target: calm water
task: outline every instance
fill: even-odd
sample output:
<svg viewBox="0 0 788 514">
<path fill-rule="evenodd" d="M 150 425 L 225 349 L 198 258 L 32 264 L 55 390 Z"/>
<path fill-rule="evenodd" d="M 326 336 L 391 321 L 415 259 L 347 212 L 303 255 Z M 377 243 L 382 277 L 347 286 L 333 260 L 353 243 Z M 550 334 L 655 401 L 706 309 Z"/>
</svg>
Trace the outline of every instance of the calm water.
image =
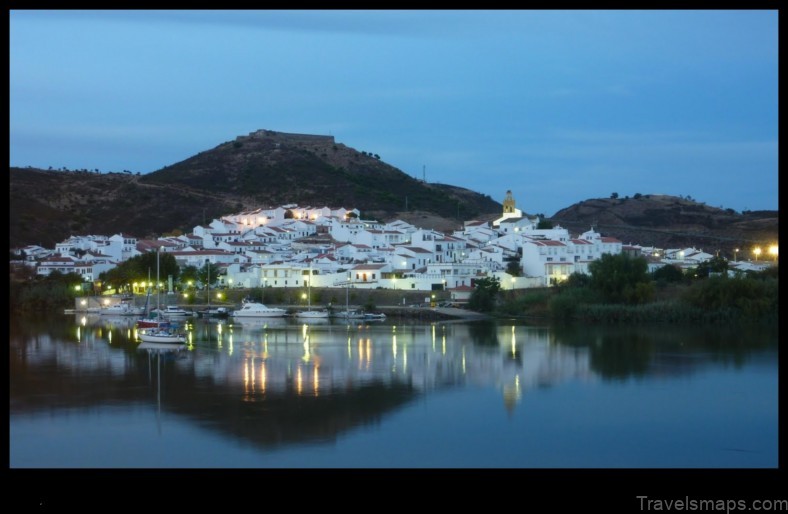
<svg viewBox="0 0 788 514">
<path fill-rule="evenodd" d="M 773 328 L 597 328 L 553 329 L 505 322 L 412 324 L 389 320 L 365 326 L 291 324 L 283 320 L 267 326 L 189 322 L 190 342 L 180 351 L 155 351 L 138 348 L 130 319 L 65 315 L 46 319 L 14 319 L 10 336 L 10 430 L 9 463 L 11 468 L 740 468 L 776 468 L 778 464 L 778 380 L 777 331 Z"/>
</svg>

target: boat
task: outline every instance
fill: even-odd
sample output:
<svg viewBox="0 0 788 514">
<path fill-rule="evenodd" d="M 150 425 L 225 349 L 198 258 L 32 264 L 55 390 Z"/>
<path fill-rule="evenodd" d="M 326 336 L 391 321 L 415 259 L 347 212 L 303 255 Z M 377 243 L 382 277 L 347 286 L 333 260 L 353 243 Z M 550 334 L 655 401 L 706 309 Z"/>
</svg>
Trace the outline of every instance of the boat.
<svg viewBox="0 0 788 514">
<path fill-rule="evenodd" d="M 346 319 L 350 320 L 355 319 L 365 319 L 365 313 L 355 310 L 347 310 L 345 311 L 338 311 L 333 314 L 334 317 L 342 319 Z"/>
<path fill-rule="evenodd" d="M 212 308 L 208 308 L 204 310 L 199 312 L 200 316 L 207 318 L 224 318 L 230 316 L 230 310 L 225 307 L 216 307 Z"/>
<path fill-rule="evenodd" d="M 319 310 L 311 310 L 311 293 L 312 271 L 311 265 L 310 263 L 309 273 L 309 278 L 307 283 L 308 289 L 307 295 L 308 307 L 306 311 L 300 311 L 296 312 L 295 316 L 300 319 L 325 319 L 329 318 L 331 314 L 329 310 L 325 309 Z"/>
<path fill-rule="evenodd" d="M 157 312 L 155 315 L 151 313 L 150 304 L 150 287 L 147 293 L 146 302 L 144 308 L 144 317 L 137 320 L 136 323 L 137 328 L 170 328 L 170 324 L 169 320 L 159 316 Z M 150 270 L 149 273 L 149 278 L 148 282 L 150 283 Z M 158 304 L 158 294 L 157 296 L 157 306 Z"/>
<path fill-rule="evenodd" d="M 300 311 L 295 314 L 297 318 L 302 319 L 327 319 L 330 317 L 330 313 L 326 308 L 321 310 L 314 310 Z"/>
<path fill-rule="evenodd" d="M 349 293 L 350 277 L 350 273 L 348 273 L 348 279 L 346 283 L 346 307 L 345 311 L 338 311 L 333 313 L 332 315 L 337 318 L 348 320 L 357 320 L 364 319 L 364 312 L 356 310 L 351 310 L 349 307 Z"/>
<path fill-rule="evenodd" d="M 206 262 L 208 280 L 207 281 L 207 308 L 198 312 L 198 315 L 204 318 L 225 318 L 229 316 L 230 310 L 225 307 L 211 307 L 211 300 L 210 277 L 210 264 Z"/>
<path fill-rule="evenodd" d="M 231 316 L 235 318 L 244 317 L 282 317 L 287 315 L 287 310 L 273 307 L 269 307 L 264 304 L 257 302 L 244 301 L 242 305 L 241 309 L 235 310 L 231 312 Z"/>
<path fill-rule="evenodd" d="M 181 345 L 186 342 L 186 338 L 185 334 L 175 332 L 170 329 L 155 329 L 142 329 L 138 331 L 138 337 L 143 345 L 145 343 L 147 348 L 151 348 L 151 345 L 170 345 Z"/>
<path fill-rule="evenodd" d="M 383 313 L 364 313 L 363 318 L 364 320 L 373 321 L 381 321 L 386 319 L 386 315 Z"/>
<path fill-rule="evenodd" d="M 136 324 L 137 328 L 141 329 L 146 328 L 168 328 L 172 326 L 172 323 L 168 320 L 154 316 L 151 317 L 143 318 L 137 320 Z"/>
<path fill-rule="evenodd" d="M 156 326 L 152 328 L 142 328 L 137 331 L 137 336 L 142 343 L 175 344 L 182 344 L 186 342 L 186 338 L 185 334 L 176 331 L 169 327 Z M 160 295 L 157 291 L 157 299 L 156 318 L 162 320 L 162 313 L 160 305 Z M 160 270 L 159 269 L 159 250 L 157 250 L 157 286 L 158 288 Z M 168 306 L 168 308 L 175 306 Z"/>
<path fill-rule="evenodd" d="M 156 313 L 157 315 L 162 316 L 166 318 L 181 317 L 188 317 L 195 316 L 195 311 L 189 311 L 175 305 L 169 305 L 162 309 L 158 308 L 153 310 L 152 313 Z"/>
<path fill-rule="evenodd" d="M 144 314 L 144 309 L 140 307 L 134 307 L 128 302 L 123 301 L 117 304 L 107 306 L 100 309 L 99 314 L 103 315 L 124 316 L 136 316 Z"/>
</svg>

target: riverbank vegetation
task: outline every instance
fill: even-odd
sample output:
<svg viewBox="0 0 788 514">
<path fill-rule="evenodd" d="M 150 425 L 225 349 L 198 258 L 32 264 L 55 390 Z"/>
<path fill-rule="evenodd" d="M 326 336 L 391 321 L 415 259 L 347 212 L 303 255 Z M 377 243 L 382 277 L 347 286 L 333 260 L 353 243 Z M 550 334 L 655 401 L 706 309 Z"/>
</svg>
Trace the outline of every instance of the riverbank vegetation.
<svg viewBox="0 0 788 514">
<path fill-rule="evenodd" d="M 485 311 L 495 316 L 537 318 L 557 322 L 616 323 L 673 322 L 718 323 L 737 322 L 776 322 L 778 313 L 778 269 L 774 267 L 761 272 L 743 273 L 727 276 L 727 260 L 716 258 L 693 269 L 685 271 L 669 265 L 649 273 L 646 259 L 619 254 L 605 256 L 589 265 L 590 275 L 574 274 L 553 287 L 540 290 L 498 291 L 497 303 Z M 472 306 L 477 292 L 471 298 Z"/>
<path fill-rule="evenodd" d="M 649 273 L 646 259 L 619 254 L 605 256 L 589 265 L 590 274 L 572 274 L 565 280 L 550 287 L 536 289 L 502 290 L 500 282 L 491 276 L 479 279 L 467 305 L 468 309 L 495 317 L 533 319 L 541 322 L 628 323 L 681 323 L 776 322 L 778 314 L 778 266 L 760 272 L 740 273 L 728 277 L 727 261 L 717 258 L 687 271 L 668 265 Z M 48 276 L 39 276 L 23 268 L 11 273 L 10 294 L 11 310 L 40 312 L 74 308 L 76 297 L 99 293 L 85 290 L 80 275 L 54 272 Z M 329 288 L 312 288 L 311 304 L 343 308 L 346 303 L 372 311 L 379 307 L 427 307 L 451 302 L 449 291 L 432 292 L 378 289 L 351 289 L 347 291 Z M 238 305 L 244 297 L 271 304 L 306 305 L 304 288 L 256 288 L 252 289 L 223 289 L 212 294 L 214 304 L 231 306 Z M 208 291 L 191 290 L 180 299 L 188 305 L 206 303 Z M 156 261 L 135 263 L 146 275 Z M 167 263 L 161 267 L 172 273 Z"/>
</svg>

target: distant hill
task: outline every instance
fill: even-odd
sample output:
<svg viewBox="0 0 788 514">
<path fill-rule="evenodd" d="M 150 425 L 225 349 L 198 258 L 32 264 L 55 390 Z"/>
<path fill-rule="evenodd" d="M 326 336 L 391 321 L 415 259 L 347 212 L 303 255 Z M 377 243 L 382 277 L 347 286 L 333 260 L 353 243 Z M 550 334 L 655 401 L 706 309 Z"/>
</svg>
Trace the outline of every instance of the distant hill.
<svg viewBox="0 0 788 514">
<path fill-rule="evenodd" d="M 189 233 L 195 226 L 230 213 L 261 207 L 271 207 L 291 203 L 315 207 L 351 207 L 360 209 L 364 217 L 387 221 L 401 219 L 420 227 L 447 230 L 459 229 L 466 219 L 492 220 L 502 213 L 502 204 L 485 195 L 458 186 L 423 182 L 387 164 L 376 154 L 347 147 L 330 136 L 295 134 L 261 130 L 225 143 L 143 176 L 126 172 L 101 174 L 87 171 L 61 171 L 10 167 L 10 247 L 37 244 L 50 248 L 71 235 L 128 233 L 142 239 L 168 233 Z M 731 255 L 734 248 L 778 239 L 778 211 L 753 211 L 740 213 L 673 196 L 645 194 L 630 198 L 588 199 L 560 210 L 549 220 L 567 228 L 574 236 L 594 226 L 603 235 L 615 237 L 624 242 L 666 248 L 693 246 L 710 252 L 721 250 Z"/>
<path fill-rule="evenodd" d="M 602 234 L 618 238 L 625 244 L 631 243 L 662 248 L 696 247 L 711 254 L 719 250 L 729 259 L 736 247 L 747 251 L 747 245 L 762 244 L 778 241 L 778 211 L 747 211 L 740 213 L 730 209 L 712 207 L 694 200 L 667 195 L 646 194 L 633 197 L 592 199 L 582 201 L 559 211 L 549 220 L 568 229 L 572 233 L 581 233 L 593 226 Z M 744 257 L 746 253 L 741 253 L 738 257 Z"/>
<path fill-rule="evenodd" d="M 268 130 L 261 130 L 225 143 L 149 174 L 137 175 L 127 172 L 102 174 L 86 171 L 60 171 L 10 167 L 10 245 L 40 244 L 49 247 L 73 234 L 111 234 L 124 232 L 141 238 L 174 232 L 188 233 L 197 225 L 222 215 L 248 209 L 294 203 L 304 206 L 358 208 L 364 217 L 386 221 L 397 217 L 432 220 L 433 228 L 460 227 L 463 220 L 501 213 L 502 205 L 488 196 L 458 186 L 430 183 L 419 180 L 384 162 L 378 155 L 348 147 L 327 136 L 282 133 Z"/>
</svg>

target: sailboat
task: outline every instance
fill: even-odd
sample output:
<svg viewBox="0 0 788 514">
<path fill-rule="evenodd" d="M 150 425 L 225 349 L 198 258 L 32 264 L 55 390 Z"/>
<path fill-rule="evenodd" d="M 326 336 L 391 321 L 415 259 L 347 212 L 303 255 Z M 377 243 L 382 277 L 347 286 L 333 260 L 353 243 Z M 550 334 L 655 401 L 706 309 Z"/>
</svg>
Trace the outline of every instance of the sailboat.
<svg viewBox="0 0 788 514">
<path fill-rule="evenodd" d="M 327 309 L 317 310 L 312 310 L 311 305 L 311 295 L 312 271 L 311 264 L 310 262 L 309 273 L 309 278 L 307 283 L 308 289 L 307 297 L 308 299 L 308 309 L 305 311 L 300 311 L 295 314 L 297 318 L 304 319 L 326 319 L 330 317 L 330 313 Z"/>
<path fill-rule="evenodd" d="M 137 328 L 169 328 L 169 322 L 160 316 L 157 309 L 156 315 L 152 317 L 150 305 L 151 292 L 150 287 L 148 287 L 145 305 L 144 308 L 144 318 L 138 319 L 136 323 Z M 151 284 L 150 275 L 150 268 L 149 270 L 148 283 Z"/>
<path fill-rule="evenodd" d="M 344 312 L 339 311 L 334 315 L 337 317 L 349 320 L 354 319 L 364 319 L 364 313 L 355 310 L 351 311 L 349 308 L 349 289 L 351 281 L 350 278 L 350 273 L 348 273 L 348 278 L 346 282 L 346 308 Z"/>
<path fill-rule="evenodd" d="M 138 331 L 138 337 L 144 343 L 153 343 L 179 345 L 186 342 L 186 335 L 181 333 L 174 331 L 169 325 L 165 327 L 161 326 L 150 328 L 143 328 Z M 161 315 L 160 300 L 160 294 L 158 285 L 160 277 L 159 250 L 157 250 L 157 317 Z"/>
<path fill-rule="evenodd" d="M 206 261 L 207 273 L 208 273 L 207 288 L 207 309 L 199 313 L 204 318 L 223 318 L 229 316 L 229 310 L 225 307 L 220 307 L 212 308 L 211 305 L 210 277 L 210 263 Z"/>
</svg>

